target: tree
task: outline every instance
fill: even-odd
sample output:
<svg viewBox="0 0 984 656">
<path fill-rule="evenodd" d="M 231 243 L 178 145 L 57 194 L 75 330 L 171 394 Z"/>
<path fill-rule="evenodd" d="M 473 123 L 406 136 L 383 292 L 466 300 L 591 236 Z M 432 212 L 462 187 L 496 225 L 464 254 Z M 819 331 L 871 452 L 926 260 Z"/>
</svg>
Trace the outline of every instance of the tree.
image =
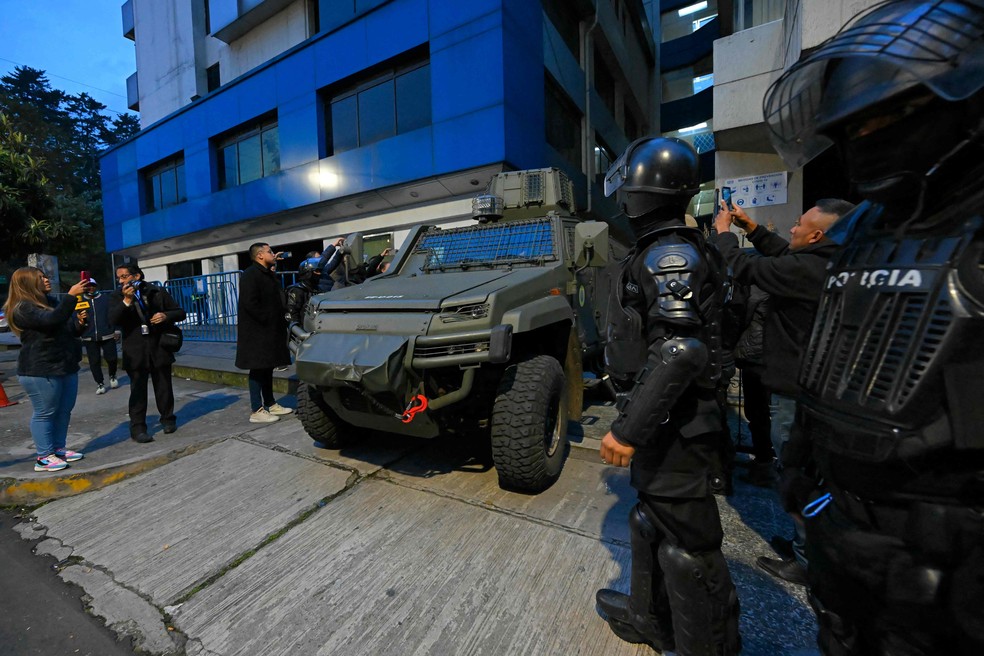
<svg viewBox="0 0 984 656">
<path fill-rule="evenodd" d="M 20 66 L 10 74 L 0 77 L 0 115 L 4 116 L 0 144 L 0 239 L 9 246 L 5 251 L 9 268 L 20 266 L 29 252 L 44 252 L 58 256 L 64 268 L 83 269 L 110 272 L 104 244 L 98 155 L 106 148 L 126 140 L 139 131 L 138 118 L 131 114 L 121 114 L 111 119 L 106 113 L 106 107 L 85 93 L 74 95 L 52 88 L 43 70 Z"/>
</svg>

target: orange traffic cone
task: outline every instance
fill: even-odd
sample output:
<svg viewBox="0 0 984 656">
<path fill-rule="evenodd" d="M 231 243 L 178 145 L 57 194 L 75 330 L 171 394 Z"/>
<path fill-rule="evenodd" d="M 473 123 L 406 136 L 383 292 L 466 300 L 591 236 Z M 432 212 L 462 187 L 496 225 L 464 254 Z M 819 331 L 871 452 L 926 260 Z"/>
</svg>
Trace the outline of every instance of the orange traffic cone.
<svg viewBox="0 0 984 656">
<path fill-rule="evenodd" d="M 2 383 L 0 383 L 0 408 L 15 405 L 19 402 L 13 401 L 15 402 L 10 402 L 3 388 Z"/>
</svg>

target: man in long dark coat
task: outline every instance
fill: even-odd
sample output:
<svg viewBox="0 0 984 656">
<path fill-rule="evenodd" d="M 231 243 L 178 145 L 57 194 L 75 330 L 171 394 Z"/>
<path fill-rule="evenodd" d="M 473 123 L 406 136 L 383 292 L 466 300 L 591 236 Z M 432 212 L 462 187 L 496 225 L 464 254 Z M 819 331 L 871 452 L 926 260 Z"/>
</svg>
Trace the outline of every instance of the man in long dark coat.
<svg viewBox="0 0 984 656">
<path fill-rule="evenodd" d="M 249 386 L 251 410 L 250 423 L 270 423 L 278 420 L 280 415 L 290 414 L 292 410 L 282 406 L 273 399 L 273 370 L 277 367 L 289 365 L 291 361 L 287 345 L 287 323 L 285 319 L 285 300 L 283 287 L 275 274 L 276 255 L 267 243 L 253 243 L 249 252 L 252 264 L 242 273 L 239 289 L 237 350 L 235 364 L 237 368 L 249 370 Z"/>
</svg>

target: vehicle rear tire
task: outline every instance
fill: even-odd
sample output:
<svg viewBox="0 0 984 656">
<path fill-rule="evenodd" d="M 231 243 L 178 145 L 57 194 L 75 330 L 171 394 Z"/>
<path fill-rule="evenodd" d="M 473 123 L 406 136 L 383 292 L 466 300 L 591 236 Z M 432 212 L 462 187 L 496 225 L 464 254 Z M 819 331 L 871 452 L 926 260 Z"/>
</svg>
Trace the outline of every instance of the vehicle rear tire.
<svg viewBox="0 0 984 656">
<path fill-rule="evenodd" d="M 347 426 L 329 406 L 318 389 L 306 383 L 300 383 L 297 390 L 297 413 L 304 429 L 311 438 L 328 448 L 335 449 L 341 448 L 346 441 L 347 434 L 346 430 Z"/>
<path fill-rule="evenodd" d="M 557 480 L 563 467 L 567 443 L 568 403 L 564 373 L 560 363 L 552 356 L 538 355 L 509 366 L 502 377 L 494 405 L 491 426 L 491 444 L 493 461 L 497 471 L 500 487 L 534 493 L 543 491 Z"/>
</svg>

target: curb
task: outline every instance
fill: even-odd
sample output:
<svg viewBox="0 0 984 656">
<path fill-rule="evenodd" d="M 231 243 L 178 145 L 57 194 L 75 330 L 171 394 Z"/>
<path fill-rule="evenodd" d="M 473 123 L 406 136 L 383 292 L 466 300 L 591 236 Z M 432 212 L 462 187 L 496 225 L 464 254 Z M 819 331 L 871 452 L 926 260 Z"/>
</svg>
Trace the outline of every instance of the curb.
<svg viewBox="0 0 984 656">
<path fill-rule="evenodd" d="M 228 438 L 225 437 L 198 443 L 145 459 L 79 473 L 60 475 L 38 479 L 27 479 L 5 478 L 0 479 L 0 506 L 36 506 L 51 500 L 67 497 L 102 488 L 200 451 Z"/>
</svg>

